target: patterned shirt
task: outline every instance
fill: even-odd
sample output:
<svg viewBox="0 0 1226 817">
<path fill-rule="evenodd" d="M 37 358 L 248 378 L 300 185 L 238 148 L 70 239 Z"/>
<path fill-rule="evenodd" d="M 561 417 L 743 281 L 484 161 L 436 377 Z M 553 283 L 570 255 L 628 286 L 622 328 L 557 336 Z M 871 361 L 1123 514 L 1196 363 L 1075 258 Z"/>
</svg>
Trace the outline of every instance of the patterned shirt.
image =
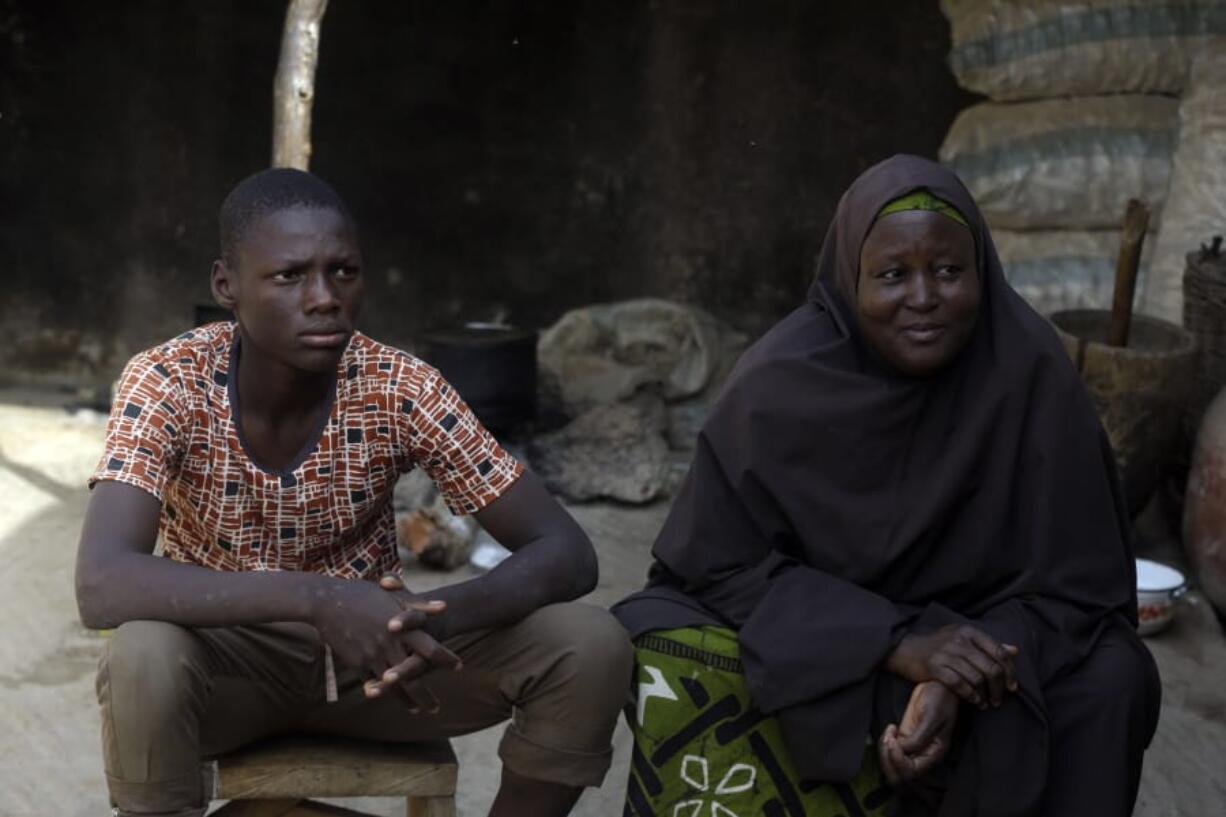
<svg viewBox="0 0 1226 817">
<path fill-rule="evenodd" d="M 522 466 L 496 442 L 436 370 L 411 355 L 354 333 L 339 363 L 329 412 L 294 461 L 280 471 L 262 467 L 250 458 L 238 425 L 236 365 L 241 350 L 234 323 L 212 323 L 133 357 L 121 376 L 108 425 L 104 454 L 89 481 L 112 480 L 145 489 L 163 503 L 158 534 L 166 557 L 221 570 L 297 570 L 348 578 L 375 578 L 399 566 L 391 495 L 398 476 L 418 465 L 434 480 L 450 509 L 459 515 L 477 512 L 502 494 L 522 474 Z"/>
</svg>

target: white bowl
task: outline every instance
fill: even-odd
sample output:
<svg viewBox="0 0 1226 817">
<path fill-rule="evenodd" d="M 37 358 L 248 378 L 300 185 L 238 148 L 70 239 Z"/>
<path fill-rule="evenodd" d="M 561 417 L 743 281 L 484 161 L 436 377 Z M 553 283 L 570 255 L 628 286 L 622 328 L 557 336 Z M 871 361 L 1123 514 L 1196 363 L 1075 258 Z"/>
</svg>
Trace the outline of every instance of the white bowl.
<svg viewBox="0 0 1226 817">
<path fill-rule="evenodd" d="M 1136 559 L 1138 614 L 1138 634 L 1149 635 L 1165 629 L 1173 620 L 1179 600 L 1186 594 L 1188 589 L 1184 575 L 1179 571 L 1166 565 L 1146 559 Z"/>
</svg>

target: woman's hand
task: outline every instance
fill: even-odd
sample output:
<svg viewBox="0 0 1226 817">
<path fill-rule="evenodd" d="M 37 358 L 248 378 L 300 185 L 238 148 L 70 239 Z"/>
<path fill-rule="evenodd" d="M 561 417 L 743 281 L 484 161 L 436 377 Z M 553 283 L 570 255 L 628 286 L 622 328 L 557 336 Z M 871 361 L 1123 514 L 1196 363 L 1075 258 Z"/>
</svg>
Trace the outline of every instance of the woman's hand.
<svg viewBox="0 0 1226 817">
<path fill-rule="evenodd" d="M 366 683 L 365 692 L 368 697 L 377 697 L 388 686 L 399 683 L 409 700 L 411 709 L 437 710 L 437 701 L 429 691 L 408 681 L 401 682 L 394 668 L 404 666 L 411 656 L 426 660 L 426 669 L 434 666 L 457 668 L 461 662 L 458 657 L 420 629 L 394 630 L 389 624 L 405 612 L 400 601 L 374 583 L 356 580 L 335 582 L 316 599 L 311 622 L 339 660 L 349 665 L 367 670 L 375 679 Z M 415 616 L 405 617 L 407 622 L 420 624 L 427 615 L 440 609 L 437 605 L 424 605 L 425 609 L 414 609 Z"/>
<path fill-rule="evenodd" d="M 1006 691 L 1016 691 L 1018 687 L 1012 660 L 1020 652 L 1016 646 L 999 643 L 982 631 L 969 625 L 949 625 L 927 635 L 907 634 L 887 659 L 886 668 L 891 672 L 915 683 L 938 681 L 967 702 L 982 709 L 1001 706 Z"/>
<path fill-rule="evenodd" d="M 957 716 L 958 698 L 945 685 L 932 681 L 916 684 L 900 723 L 887 725 L 878 742 L 878 753 L 883 772 L 891 786 L 909 782 L 921 776 L 937 765 L 948 753 Z"/>
</svg>

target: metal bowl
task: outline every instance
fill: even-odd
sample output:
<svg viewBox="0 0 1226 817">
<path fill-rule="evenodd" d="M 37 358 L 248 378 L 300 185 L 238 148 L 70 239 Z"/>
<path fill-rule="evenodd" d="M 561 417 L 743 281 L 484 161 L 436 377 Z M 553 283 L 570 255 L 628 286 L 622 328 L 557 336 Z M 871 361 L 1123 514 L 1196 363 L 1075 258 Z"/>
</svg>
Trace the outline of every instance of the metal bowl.
<svg viewBox="0 0 1226 817">
<path fill-rule="evenodd" d="M 1146 559 L 1136 559 L 1137 570 L 1138 634 L 1145 636 L 1162 631 L 1173 621 L 1180 602 L 1187 593 L 1188 587 L 1183 573 L 1170 566 Z"/>
</svg>

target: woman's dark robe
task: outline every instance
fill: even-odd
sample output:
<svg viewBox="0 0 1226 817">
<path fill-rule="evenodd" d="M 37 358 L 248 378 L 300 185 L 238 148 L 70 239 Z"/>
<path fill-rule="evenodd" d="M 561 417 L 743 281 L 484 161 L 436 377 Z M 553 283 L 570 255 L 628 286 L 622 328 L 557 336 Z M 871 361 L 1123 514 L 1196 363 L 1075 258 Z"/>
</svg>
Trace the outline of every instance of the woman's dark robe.
<svg viewBox="0 0 1226 817">
<path fill-rule="evenodd" d="M 902 635 L 965 621 L 1022 650 L 1015 661 L 1021 689 L 999 709 L 963 718 L 957 756 L 946 760 L 942 815 L 1036 815 L 1054 807 L 1048 769 L 1058 753 L 1048 742 L 1068 731 L 1064 712 L 1055 724 L 1045 695 L 1066 677 L 1075 677 L 1095 649 L 1108 642 L 1131 677 L 1125 738 L 1136 747 L 1122 769 L 1102 767 L 1104 774 L 1139 776 L 1139 757 L 1156 724 L 1157 682 L 1151 659 L 1135 635 L 1135 566 L 1112 454 L 1090 401 L 1053 330 L 1009 287 L 979 209 L 954 174 L 929 160 L 899 155 L 866 171 L 843 196 L 819 257 L 818 275 L 806 302 L 744 353 L 701 433 L 689 474 L 654 546 L 655 563 L 648 588 L 615 609 L 631 632 L 717 622 L 738 628 L 750 694 L 761 709 L 777 715 L 798 769 L 810 780 L 849 780 L 861 762 L 866 735 L 898 717 L 909 688 L 881 666 Z M 892 370 L 862 339 L 852 307 L 860 248 L 878 212 L 886 203 L 922 187 L 957 207 L 974 235 L 983 296 L 973 337 L 949 366 L 930 378 L 910 378 Z M 1128 806 L 1135 796 L 1136 780 L 1115 782 Z"/>
</svg>

